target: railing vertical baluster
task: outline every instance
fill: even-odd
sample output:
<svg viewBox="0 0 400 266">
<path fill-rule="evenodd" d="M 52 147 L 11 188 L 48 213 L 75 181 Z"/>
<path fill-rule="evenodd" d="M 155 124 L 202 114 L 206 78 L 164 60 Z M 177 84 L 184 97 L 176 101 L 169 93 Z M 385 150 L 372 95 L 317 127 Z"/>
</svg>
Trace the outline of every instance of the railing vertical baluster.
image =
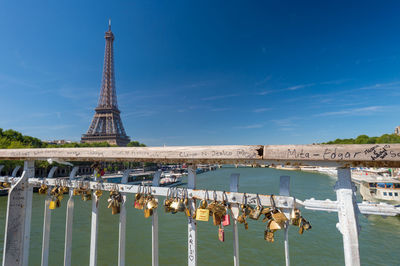
<svg viewBox="0 0 400 266">
<path fill-rule="evenodd" d="M 51 211 L 49 208 L 51 198 L 50 197 L 50 193 L 51 189 L 48 189 L 48 193 L 45 200 L 44 213 L 43 233 L 42 244 L 41 264 L 42 266 L 46 266 L 48 265 L 49 245 L 50 238 L 51 218 Z M 58 167 L 57 166 L 53 166 L 49 172 L 47 178 L 52 178 L 54 174 Z M 46 180 L 46 178 L 44 178 L 44 183 Z"/>
<path fill-rule="evenodd" d="M 153 210 L 152 223 L 152 266 L 158 266 L 159 262 L 159 253 L 158 249 L 159 245 L 158 240 L 158 217 L 157 208 Z M 160 177 L 161 175 L 161 171 L 159 170 L 154 174 L 152 186 L 156 186 L 155 187 L 159 186 Z"/>
<path fill-rule="evenodd" d="M 234 217 L 232 220 L 233 230 L 233 237 L 234 257 L 234 266 L 238 266 L 240 265 L 239 256 L 239 239 L 238 232 L 237 221 Z M 233 192 L 238 192 L 239 188 L 239 178 L 240 174 L 236 173 L 232 173 L 234 174 L 231 174 L 230 187 L 230 191 Z M 238 204 L 231 204 L 231 207 L 232 213 L 239 213 L 239 209 Z"/>
<path fill-rule="evenodd" d="M 66 222 L 65 237 L 64 258 L 64 266 L 70 266 L 71 264 L 72 239 L 73 218 L 74 204 L 73 190 L 71 187 L 69 190 L 69 198 L 67 203 L 66 216 Z M 72 170 L 69 177 L 69 181 L 71 181 L 75 179 L 75 175 L 78 170 L 79 166 L 75 166 Z"/>
<path fill-rule="evenodd" d="M 24 255 L 23 262 L 24 260 L 24 265 L 28 266 L 29 257 L 30 235 L 31 225 L 32 205 L 33 191 L 33 187 L 29 185 L 29 181 L 28 183 L 29 178 L 33 178 L 35 175 L 35 161 L 24 161 L 24 171 L 28 172 L 26 188 L 27 192 L 26 195 L 26 200 L 25 205 L 26 203 L 25 216 L 25 224 L 23 248 L 24 250 Z"/>
<path fill-rule="evenodd" d="M 17 183 L 13 185 L 9 191 L 7 207 L 6 226 L 3 253 L 3 265 L 7 266 L 28 265 L 30 234 L 30 228 L 32 208 L 32 202 L 33 188 L 29 184 L 28 179 L 34 176 L 35 171 L 34 166 L 34 161 L 24 161 L 24 170 L 21 177 Z"/>
<path fill-rule="evenodd" d="M 343 241 L 345 260 L 345 265 L 360 265 L 359 247 L 358 240 L 358 225 L 357 216 L 358 208 L 356 204 L 355 193 L 355 187 L 351 180 L 351 172 L 350 168 L 338 168 L 338 180 L 335 186 L 337 196 L 338 204 L 338 211 L 339 223 L 336 225 L 343 236 Z"/>
<path fill-rule="evenodd" d="M 90 258 L 89 265 L 92 266 L 96 266 L 97 264 L 97 248 L 98 228 L 98 209 L 96 205 L 96 199 L 95 201 L 96 196 L 93 194 L 93 195 L 94 200 L 92 200 L 92 208 L 91 227 L 91 231 L 90 252 Z M 98 171 L 94 171 L 94 181 L 98 181 L 97 172 Z"/>
<path fill-rule="evenodd" d="M 19 165 L 17 165 L 13 170 L 11 177 L 13 178 L 16 177 L 17 173 L 21 166 Z"/>
<path fill-rule="evenodd" d="M 290 176 L 281 176 L 280 179 L 280 195 L 283 196 L 289 196 L 290 194 Z M 286 266 L 289 266 L 290 264 L 289 244 L 288 231 L 289 233 L 289 221 L 287 221 L 285 225 L 285 238 L 284 242 L 285 250 L 285 258 Z M 283 212 L 289 219 L 291 210 L 289 209 L 284 209 Z"/>
<path fill-rule="evenodd" d="M 120 193 L 122 194 L 123 201 L 120 208 L 119 227 L 119 235 L 118 264 L 119 266 L 123 266 L 125 265 L 125 261 L 126 239 L 126 201 L 127 197 L 125 192 Z M 123 184 L 127 184 L 129 175 L 132 170 L 128 169 L 129 170 L 125 170 L 121 180 L 122 185 Z"/>
<path fill-rule="evenodd" d="M 194 266 L 197 265 L 197 225 L 196 221 L 192 217 L 188 217 L 188 265 Z M 196 166 L 194 165 L 189 165 L 188 168 L 188 186 L 187 184 L 188 189 L 195 189 L 196 187 Z M 192 199 L 189 200 L 190 211 L 191 213 L 195 211 L 196 209 L 196 200 Z"/>
</svg>

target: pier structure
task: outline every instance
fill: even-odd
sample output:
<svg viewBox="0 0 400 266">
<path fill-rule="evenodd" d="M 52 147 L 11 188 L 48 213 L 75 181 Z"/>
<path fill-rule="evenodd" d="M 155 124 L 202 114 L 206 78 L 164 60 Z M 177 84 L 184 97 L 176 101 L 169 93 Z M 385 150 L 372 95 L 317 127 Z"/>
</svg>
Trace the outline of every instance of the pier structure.
<svg viewBox="0 0 400 266">
<path fill-rule="evenodd" d="M 104 60 L 101 91 L 98 102 L 98 105 L 95 109 L 95 113 L 87 133 L 82 135 L 81 142 L 84 143 L 107 142 L 112 145 L 125 146 L 130 142 L 130 138 L 126 134 L 120 115 L 120 111 L 118 108 L 117 97 L 115 84 L 114 63 L 113 47 L 114 35 L 111 29 L 111 23 L 110 21 L 108 30 L 105 34 L 105 38 L 106 42 Z"/>
<path fill-rule="evenodd" d="M 358 216 L 362 214 L 367 215 L 395 216 L 400 214 L 400 207 L 382 203 L 356 202 L 355 187 L 351 179 L 350 167 L 355 166 L 378 167 L 400 167 L 400 144 L 375 144 L 373 145 L 273 145 L 225 146 L 163 147 L 142 147 L 35 149 L 0 149 L 0 160 L 24 160 L 24 170 L 21 176 L 0 176 L 0 181 L 11 183 L 8 200 L 3 257 L 3 265 L 28 265 L 30 238 L 30 223 L 32 207 L 32 188 L 45 184 L 50 187 L 55 186 L 61 182 L 70 189 L 67 207 L 64 258 L 64 265 L 71 265 L 71 254 L 74 200 L 72 189 L 84 185 L 93 190 L 111 191 L 117 189 L 122 192 L 123 197 L 138 192 L 138 186 L 125 184 L 130 170 L 126 170 L 120 184 L 98 182 L 95 178 L 91 181 L 85 181 L 74 178 L 79 167 L 75 167 L 67 180 L 62 181 L 58 178 L 52 178 L 56 167 L 50 171 L 47 178 L 35 178 L 34 160 L 56 159 L 58 161 L 119 161 L 173 163 L 185 163 L 189 165 L 187 189 L 177 189 L 177 193 L 188 193 L 190 212 L 194 211 L 197 200 L 206 198 L 208 191 L 196 189 L 196 165 L 205 163 L 220 164 L 260 164 L 311 165 L 337 167 L 338 179 L 334 188 L 337 197 L 336 201 L 311 199 L 300 200 L 290 195 L 290 176 L 280 176 L 280 195 L 243 193 L 238 193 L 239 174 L 231 174 L 230 192 L 215 191 L 215 198 L 219 201 L 224 200 L 231 204 L 232 213 L 238 212 L 239 205 L 244 202 L 258 202 L 265 207 L 272 207 L 272 197 L 276 207 L 282 209 L 287 218 L 295 208 L 304 208 L 318 211 L 339 213 L 337 227 L 343 238 L 345 265 L 360 265 Z M 99 215 L 95 202 L 97 195 L 93 194 L 90 251 L 90 266 L 97 265 L 97 230 Z M 197 265 L 197 221 L 188 216 L 188 265 Z M 48 265 L 51 214 L 49 207 L 49 197 L 45 203 L 42 255 L 42 265 Z M 125 200 L 121 207 L 119 230 L 118 265 L 125 265 L 126 219 Z M 152 217 L 152 265 L 158 265 L 158 223 L 157 208 Z M 233 265 L 240 265 L 239 248 L 239 236 L 237 228 L 237 220 L 233 218 Z M 167 196 L 168 188 L 159 186 L 160 171 L 155 176 L 150 190 L 153 196 Z M 285 265 L 290 265 L 288 228 L 288 221 L 284 227 Z"/>
</svg>

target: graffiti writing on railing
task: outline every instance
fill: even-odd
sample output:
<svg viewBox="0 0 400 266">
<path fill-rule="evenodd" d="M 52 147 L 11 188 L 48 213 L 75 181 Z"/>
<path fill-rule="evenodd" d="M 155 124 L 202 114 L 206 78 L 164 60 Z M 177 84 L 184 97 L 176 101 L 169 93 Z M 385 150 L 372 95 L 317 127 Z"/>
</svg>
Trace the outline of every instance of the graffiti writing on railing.
<svg viewBox="0 0 400 266">
<path fill-rule="evenodd" d="M 70 151 L 67 149 L 38 149 L 14 151 L 9 154 L 14 157 L 28 157 L 33 156 L 38 157 L 42 156 L 48 158 L 52 157 L 56 158 L 58 157 L 81 158 L 89 157 L 110 158 L 183 158 L 181 159 L 190 158 L 235 158 L 256 159 L 260 159 L 261 155 L 258 154 L 257 150 L 251 149 L 229 149 L 215 150 L 211 149 L 205 150 L 197 150 L 194 148 L 188 151 L 183 151 L 178 149 L 175 151 L 168 150 L 167 152 L 160 149 L 149 150 L 113 149 L 106 150 L 93 148 L 94 149 L 83 149 L 79 151 Z"/>
<path fill-rule="evenodd" d="M 193 230 L 190 230 L 188 241 L 189 246 L 188 249 L 189 249 L 188 256 L 190 261 L 193 262 L 195 258 L 195 243 L 193 235 L 192 236 Z M 189 218 L 189 224 L 193 225 L 194 222 L 192 218 L 190 216 Z"/>
<path fill-rule="evenodd" d="M 326 148 L 322 150 L 314 148 L 309 150 L 301 149 L 302 150 L 294 149 L 288 149 L 286 156 L 287 159 L 291 159 L 320 160 L 333 160 L 337 161 L 346 160 L 380 160 L 384 159 L 388 157 L 393 158 L 400 158 L 400 152 L 390 151 L 390 145 L 385 144 L 383 145 L 375 145 L 368 148 L 364 150 L 358 151 L 350 150 L 352 151 L 347 151 L 342 148 Z"/>
</svg>

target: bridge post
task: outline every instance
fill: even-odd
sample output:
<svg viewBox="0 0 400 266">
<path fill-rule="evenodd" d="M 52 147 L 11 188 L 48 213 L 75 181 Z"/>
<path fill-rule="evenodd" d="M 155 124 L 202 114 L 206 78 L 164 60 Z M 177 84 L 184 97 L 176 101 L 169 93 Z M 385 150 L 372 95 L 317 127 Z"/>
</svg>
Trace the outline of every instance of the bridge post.
<svg viewBox="0 0 400 266">
<path fill-rule="evenodd" d="M 355 188 L 354 183 L 351 182 L 351 172 L 350 168 L 338 168 L 338 180 L 335 186 L 335 190 L 337 195 L 338 205 L 338 214 L 339 222 L 337 225 L 337 227 L 343 236 L 343 244 L 344 248 L 345 264 L 348 266 L 359 266 L 360 264 L 359 246 L 358 239 L 358 219 L 357 221 L 358 208 L 356 203 L 355 192 Z"/>
<path fill-rule="evenodd" d="M 290 176 L 281 176 L 280 179 L 280 195 L 283 196 L 289 196 L 290 194 Z M 285 250 L 285 258 L 286 266 L 289 266 L 290 264 L 289 244 L 289 239 L 288 235 L 289 227 L 289 220 L 287 220 L 285 226 L 285 238 L 284 242 Z M 284 209 L 283 211 L 285 215 L 289 218 L 290 216 L 290 209 Z"/>
<path fill-rule="evenodd" d="M 233 217 L 232 221 L 233 231 L 233 235 L 234 255 L 234 266 L 239 266 L 240 263 L 239 258 L 239 243 L 238 230 L 237 226 L 238 226 L 236 218 L 238 217 Z M 239 176 L 241 176 L 237 173 L 233 173 L 232 175 L 231 173 L 230 188 L 230 192 L 238 192 L 239 186 Z M 234 213 L 239 214 L 239 209 L 238 204 L 231 204 L 231 210 L 233 215 L 236 216 Z"/>
<path fill-rule="evenodd" d="M 90 258 L 89 265 L 92 266 L 96 266 L 97 264 L 97 249 L 98 229 L 98 208 L 96 205 L 95 194 L 92 200 L 92 208 L 91 227 L 91 231 L 90 252 Z M 95 169 L 94 174 L 94 181 L 98 181 L 97 172 Z"/>
<path fill-rule="evenodd" d="M 66 222 L 65 237 L 64 258 L 64 266 L 70 266 L 71 264 L 72 239 L 73 217 L 74 206 L 74 202 L 73 189 L 69 187 L 69 198 L 67 203 L 66 216 Z M 70 182 L 74 179 L 79 167 L 75 166 L 72 170 L 70 174 L 69 179 Z"/>
<path fill-rule="evenodd" d="M 152 266 L 158 266 L 159 262 L 158 241 L 158 214 L 157 209 L 159 208 L 157 208 L 153 210 L 152 223 Z M 161 170 L 159 170 L 154 174 L 152 186 L 154 187 L 158 187 L 160 182 Z"/>
<path fill-rule="evenodd" d="M 124 266 L 125 264 L 126 239 L 126 201 L 127 197 L 125 192 L 121 193 L 123 200 L 123 201 L 120 208 L 119 225 L 119 239 L 118 258 L 118 266 Z M 123 175 L 121 179 L 121 184 L 127 184 L 129 175 L 132 170 L 128 169 L 129 170 L 125 170 Z"/>
<path fill-rule="evenodd" d="M 193 266 L 197 265 L 197 225 L 196 221 L 192 217 L 188 217 L 188 264 L 189 266 Z M 189 165 L 188 168 L 188 186 L 187 184 L 188 189 L 195 189 L 196 187 L 196 166 L 194 165 Z M 196 209 L 196 200 L 192 199 L 189 200 L 190 211 L 191 215 Z"/>
<path fill-rule="evenodd" d="M 51 201 L 50 194 L 51 189 L 48 189 L 48 192 L 46 196 L 45 202 L 44 213 L 43 234 L 42 246 L 41 263 L 42 266 L 47 266 L 48 264 L 49 248 L 50 235 L 51 221 L 51 210 L 49 209 L 50 201 Z M 57 166 L 53 166 L 49 172 L 47 178 L 53 178 L 53 176 L 58 167 Z M 44 183 L 46 180 L 46 178 L 44 178 Z"/>
<path fill-rule="evenodd" d="M 34 161 L 24 161 L 24 170 L 20 179 L 9 191 L 7 207 L 6 226 L 3 254 L 3 266 L 23 266 L 28 265 L 29 252 L 30 232 L 32 205 L 32 200 L 33 188 L 29 184 L 28 179 L 34 176 L 35 172 L 34 165 Z"/>
</svg>

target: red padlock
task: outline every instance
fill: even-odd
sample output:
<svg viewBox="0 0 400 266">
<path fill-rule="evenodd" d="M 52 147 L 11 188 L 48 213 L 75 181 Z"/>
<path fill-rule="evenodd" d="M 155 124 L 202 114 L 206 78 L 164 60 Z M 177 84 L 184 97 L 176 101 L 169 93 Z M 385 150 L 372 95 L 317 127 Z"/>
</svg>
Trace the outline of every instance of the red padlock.
<svg viewBox="0 0 400 266">
<path fill-rule="evenodd" d="M 223 226 L 227 226 L 230 225 L 230 216 L 231 215 L 227 214 L 223 216 L 222 223 Z"/>
</svg>

